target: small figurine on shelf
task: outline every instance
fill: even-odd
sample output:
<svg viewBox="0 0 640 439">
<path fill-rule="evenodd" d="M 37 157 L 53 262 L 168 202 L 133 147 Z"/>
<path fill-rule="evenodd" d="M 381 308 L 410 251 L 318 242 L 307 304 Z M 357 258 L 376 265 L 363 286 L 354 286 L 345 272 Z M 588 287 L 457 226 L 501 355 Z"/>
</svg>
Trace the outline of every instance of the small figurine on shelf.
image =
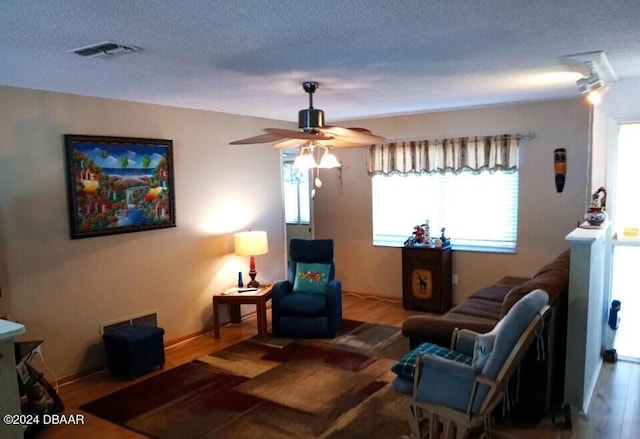
<svg viewBox="0 0 640 439">
<path fill-rule="evenodd" d="M 450 245 L 450 239 L 445 237 L 445 227 L 444 227 L 442 228 L 441 229 L 441 236 L 436 241 L 436 247 L 443 248 L 441 247 L 446 247 Z"/>
<path fill-rule="evenodd" d="M 425 244 L 429 245 L 430 243 L 429 226 L 428 219 L 425 224 L 418 225 L 414 226 L 414 230 L 411 235 L 404 243 L 405 246 L 423 245 Z"/>
<path fill-rule="evenodd" d="M 585 215 L 585 220 L 592 226 L 601 226 L 608 218 L 607 212 L 605 210 L 607 194 L 605 187 L 600 187 L 592 196 L 592 200 L 589 206 Z M 600 196 L 602 193 L 602 199 Z"/>
<path fill-rule="evenodd" d="M 423 225 L 424 229 L 424 235 L 423 240 L 422 242 L 427 245 L 431 245 L 430 225 L 428 218 Z"/>
</svg>

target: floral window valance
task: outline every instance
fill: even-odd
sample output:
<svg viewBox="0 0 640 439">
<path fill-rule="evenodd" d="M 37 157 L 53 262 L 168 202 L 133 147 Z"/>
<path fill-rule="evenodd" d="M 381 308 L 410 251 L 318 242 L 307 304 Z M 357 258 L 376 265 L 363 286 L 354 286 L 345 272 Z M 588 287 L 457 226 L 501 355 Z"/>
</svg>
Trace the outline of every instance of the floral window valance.
<svg viewBox="0 0 640 439">
<path fill-rule="evenodd" d="M 507 134 L 506 135 L 463 137 L 434 140 L 420 140 L 396 142 L 372 145 L 369 150 L 367 167 L 369 175 L 399 173 L 440 173 L 451 172 L 458 173 L 464 171 L 479 172 L 503 170 L 510 171 L 517 171 L 517 157 L 519 140 L 522 136 Z"/>
</svg>

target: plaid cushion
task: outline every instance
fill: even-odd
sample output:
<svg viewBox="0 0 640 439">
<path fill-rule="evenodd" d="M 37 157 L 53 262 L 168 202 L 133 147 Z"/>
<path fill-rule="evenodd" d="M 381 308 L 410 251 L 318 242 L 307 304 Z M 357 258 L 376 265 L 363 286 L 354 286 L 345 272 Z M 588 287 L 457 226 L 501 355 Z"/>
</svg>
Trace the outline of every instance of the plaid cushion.
<svg viewBox="0 0 640 439">
<path fill-rule="evenodd" d="M 472 361 L 472 357 L 463 353 L 431 343 L 424 343 L 409 352 L 396 363 L 391 369 L 395 373 L 401 378 L 413 381 L 414 378 L 415 364 L 417 356 L 421 354 L 428 354 L 437 356 L 461 363 L 471 365 Z"/>
</svg>

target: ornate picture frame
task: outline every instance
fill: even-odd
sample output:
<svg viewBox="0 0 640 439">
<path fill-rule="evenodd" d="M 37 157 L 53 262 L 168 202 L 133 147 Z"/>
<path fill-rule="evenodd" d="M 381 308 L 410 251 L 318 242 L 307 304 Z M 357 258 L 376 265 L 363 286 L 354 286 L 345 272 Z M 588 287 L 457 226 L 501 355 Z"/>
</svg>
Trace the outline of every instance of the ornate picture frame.
<svg viewBox="0 0 640 439">
<path fill-rule="evenodd" d="M 65 134 L 64 138 L 70 231 L 70 239 L 75 239 L 176 227 L 175 206 L 175 193 L 172 151 L 172 140 Z"/>
</svg>

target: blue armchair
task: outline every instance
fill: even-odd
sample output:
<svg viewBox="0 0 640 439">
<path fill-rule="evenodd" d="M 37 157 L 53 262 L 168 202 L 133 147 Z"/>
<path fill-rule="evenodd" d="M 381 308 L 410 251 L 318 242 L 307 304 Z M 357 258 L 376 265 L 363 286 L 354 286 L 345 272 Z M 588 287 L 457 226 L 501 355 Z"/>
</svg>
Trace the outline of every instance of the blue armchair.
<svg viewBox="0 0 640 439">
<path fill-rule="evenodd" d="M 274 283 L 272 295 L 272 332 L 275 337 L 310 338 L 334 338 L 337 332 L 342 318 L 341 281 L 335 279 L 335 266 L 333 260 L 334 242 L 330 239 L 307 240 L 299 239 L 291 239 L 290 245 L 287 280 Z"/>
</svg>

